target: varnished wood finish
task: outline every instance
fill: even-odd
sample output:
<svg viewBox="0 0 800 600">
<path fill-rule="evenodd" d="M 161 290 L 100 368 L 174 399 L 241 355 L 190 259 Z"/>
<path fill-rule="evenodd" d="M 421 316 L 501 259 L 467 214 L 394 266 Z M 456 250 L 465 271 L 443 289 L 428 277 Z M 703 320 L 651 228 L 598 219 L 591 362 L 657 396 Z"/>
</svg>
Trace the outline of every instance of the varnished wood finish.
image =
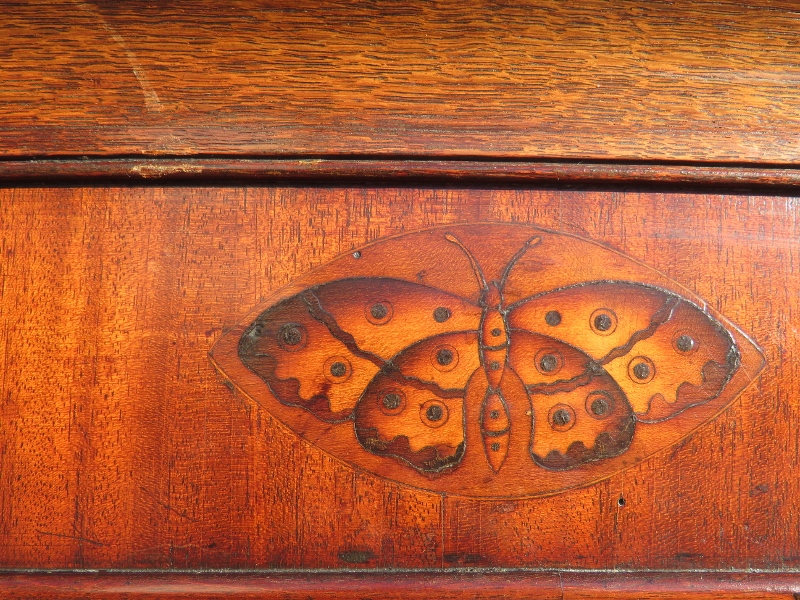
<svg viewBox="0 0 800 600">
<path fill-rule="evenodd" d="M 132 183 L 140 185 L 164 182 L 237 182 L 260 183 L 288 181 L 311 183 L 378 182 L 384 184 L 389 181 L 405 184 L 416 182 L 441 183 L 490 183 L 501 186 L 543 183 L 568 186 L 583 185 L 632 185 L 692 186 L 696 189 L 767 189 L 783 191 L 800 187 L 800 168 L 780 168 L 692 164 L 641 164 L 523 161 L 442 160 L 435 159 L 409 160 L 370 159 L 366 160 L 312 159 L 182 158 L 127 158 L 20 160 L 0 160 L 0 181 L 8 184 L 58 182 L 93 184 L 100 182 Z"/>
<path fill-rule="evenodd" d="M 798 113 L 796 46 L 800 32 L 795 2 L 600 2 L 526 2 L 372 3 L 289 1 L 260 4 L 242 0 L 235 2 L 126 3 L 99 1 L 6 4 L 0 19 L 0 154 L 19 157 L 102 155 L 357 155 L 579 158 L 720 161 L 790 164 L 800 159 Z"/>
<path fill-rule="evenodd" d="M 15 598 L 229 597 L 426 598 L 797 598 L 800 593 L 800 524 L 798 319 L 800 210 L 795 193 L 800 180 L 797 5 L 793 2 L 526 2 L 209 2 L 131 3 L 54 1 L 5 3 L 0 12 L 0 180 L 8 188 L 0 190 L 0 569 L 0 596 Z M 284 427 L 256 404 L 230 391 L 207 356 L 215 341 L 274 292 L 344 252 L 386 236 L 437 225 L 478 221 L 534 224 L 596 240 L 663 272 L 751 335 L 764 351 L 767 367 L 734 404 L 676 445 L 602 482 L 547 498 L 490 500 L 459 498 L 406 487 L 346 465 Z M 52 569 L 134 569 L 115 573 L 42 572 Z"/>
<path fill-rule="evenodd" d="M 2 432 L 0 561 L 5 568 L 438 567 L 480 566 L 556 568 L 711 569 L 796 569 L 800 548 L 800 487 L 796 459 L 799 416 L 793 399 L 800 393 L 797 361 L 798 237 L 797 202 L 785 197 L 657 193 L 405 188 L 19 188 L 4 191 L 0 203 L 2 258 Z M 611 246 L 679 281 L 751 335 L 764 351 L 768 366 L 737 402 L 678 446 L 603 482 L 549 498 L 490 501 L 450 498 L 397 485 L 344 465 L 300 439 L 251 402 L 235 397 L 216 373 L 207 354 L 215 341 L 270 293 L 338 255 L 380 237 L 439 224 L 495 220 L 526 222 L 574 233 Z"/>
<path fill-rule="evenodd" d="M 212 350 L 212 358 L 230 384 L 302 437 L 346 463 L 416 488 L 459 496 L 507 498 L 552 494 L 590 483 L 630 467 L 678 441 L 729 405 L 756 377 L 764 365 L 762 354 L 748 337 L 679 284 L 623 254 L 573 235 L 518 225 L 481 223 L 439 227 L 387 238 L 345 254 L 278 291 L 223 336 Z M 684 335 L 692 347 L 681 351 L 675 342 Z M 598 413 L 590 404 L 599 398 L 603 403 Z M 553 363 L 543 368 L 543 356 Z"/>
<path fill-rule="evenodd" d="M 79 597 L 96 599 L 155 598 L 167 600 L 180 598 L 213 599 L 224 597 L 247 598 L 279 598 L 287 600 L 314 598 L 345 600 L 355 597 L 395 600 L 436 598 L 446 600 L 464 598 L 476 599 L 595 600 L 754 600 L 794 600 L 800 590 L 800 579 L 796 575 L 776 573 L 727 574 L 723 573 L 652 573 L 647 575 L 624 573 L 582 573 L 566 572 L 536 573 L 515 571 L 499 572 L 424 573 L 416 572 L 394 573 L 329 573 L 297 574 L 211 573 L 205 574 L 157 573 L 69 574 L 62 573 L 0 574 L 0 585 L 5 599 L 38 598 L 62 599 Z"/>
</svg>

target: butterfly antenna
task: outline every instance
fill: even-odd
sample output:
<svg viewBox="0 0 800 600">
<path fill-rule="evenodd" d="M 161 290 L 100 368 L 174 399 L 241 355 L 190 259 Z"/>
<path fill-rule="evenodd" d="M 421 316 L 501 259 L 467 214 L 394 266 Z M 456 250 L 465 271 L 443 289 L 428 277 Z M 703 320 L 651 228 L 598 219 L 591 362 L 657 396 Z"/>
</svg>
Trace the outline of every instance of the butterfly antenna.
<svg viewBox="0 0 800 600">
<path fill-rule="evenodd" d="M 461 241 L 453 235 L 449 233 L 445 234 L 446 240 L 458 246 L 468 258 L 475 274 L 479 284 L 482 290 L 488 290 L 488 285 L 481 269 L 474 257 Z"/>
<path fill-rule="evenodd" d="M 504 271 L 499 286 L 502 291 L 510 274 L 510 273 L 513 268 L 529 249 L 537 245 L 541 242 L 541 236 L 535 236 L 526 241 L 526 242 L 517 252 L 509 262 Z"/>
</svg>

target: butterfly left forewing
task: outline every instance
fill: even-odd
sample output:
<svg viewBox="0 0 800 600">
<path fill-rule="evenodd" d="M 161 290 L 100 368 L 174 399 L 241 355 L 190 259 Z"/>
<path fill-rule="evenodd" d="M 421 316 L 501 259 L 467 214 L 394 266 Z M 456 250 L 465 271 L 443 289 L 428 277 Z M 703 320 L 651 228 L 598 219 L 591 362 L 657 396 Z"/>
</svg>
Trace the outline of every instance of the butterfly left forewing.
<svg viewBox="0 0 800 600">
<path fill-rule="evenodd" d="M 480 367 L 477 332 L 463 332 L 435 336 L 414 344 L 397 355 L 372 380 L 359 400 L 354 413 L 356 436 L 362 447 L 375 454 L 392 458 L 430 475 L 440 473 L 459 464 L 465 452 L 464 400 L 469 379 Z"/>
<path fill-rule="evenodd" d="M 243 363 L 264 381 L 282 404 L 307 410 L 325 422 L 339 422 L 350 419 L 357 400 L 382 367 L 398 352 L 424 337 L 455 331 L 477 329 L 481 313 L 478 307 L 456 296 L 418 284 L 385 278 L 354 278 L 335 281 L 310 288 L 277 304 L 260 314 L 244 333 L 239 344 L 239 356 Z"/>
<path fill-rule="evenodd" d="M 340 422 L 350 419 L 358 396 L 380 370 L 383 362 L 376 357 L 356 353 L 343 341 L 335 336 L 323 322 L 311 316 L 304 296 L 300 294 L 283 301 L 263 312 L 245 331 L 238 344 L 238 354 L 241 361 L 267 384 L 274 395 L 282 404 L 307 410 L 320 420 L 327 422 Z"/>
</svg>

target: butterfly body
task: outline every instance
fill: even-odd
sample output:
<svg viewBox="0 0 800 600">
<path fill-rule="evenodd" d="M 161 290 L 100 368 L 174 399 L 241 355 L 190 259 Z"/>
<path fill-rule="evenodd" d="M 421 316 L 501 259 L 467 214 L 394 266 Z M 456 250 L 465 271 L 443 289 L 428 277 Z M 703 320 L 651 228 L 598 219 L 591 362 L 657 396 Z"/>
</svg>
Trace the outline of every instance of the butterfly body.
<svg viewBox="0 0 800 600">
<path fill-rule="evenodd" d="M 433 230 L 396 238 L 341 260 L 342 266 L 274 302 L 242 326 L 231 352 L 238 362 L 228 361 L 223 349 L 214 355 L 297 432 L 338 456 L 389 478 L 426 488 L 470 495 L 514 496 L 544 493 L 590 482 L 639 461 L 717 413 L 744 387 L 761 365 L 758 350 L 731 326 L 724 326 L 703 307 L 643 277 L 648 271 L 588 242 L 533 228 L 493 225 Z M 508 237 L 505 260 L 491 253 L 482 240 Z M 615 278 L 603 278 L 580 272 L 600 259 Z M 417 251 L 428 246 L 432 258 Z M 270 397 L 258 392 L 265 383 Z M 544 245 L 548 261 L 538 252 Z"/>
</svg>

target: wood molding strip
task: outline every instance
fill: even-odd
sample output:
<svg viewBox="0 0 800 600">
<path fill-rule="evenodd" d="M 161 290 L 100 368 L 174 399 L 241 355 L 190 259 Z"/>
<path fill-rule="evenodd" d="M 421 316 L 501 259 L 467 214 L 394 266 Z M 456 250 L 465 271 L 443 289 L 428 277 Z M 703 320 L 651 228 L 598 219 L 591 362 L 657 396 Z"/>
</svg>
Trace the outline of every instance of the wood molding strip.
<svg viewBox="0 0 800 600">
<path fill-rule="evenodd" d="M 800 187 L 800 168 L 780 167 L 775 168 L 715 165 L 643 164 L 564 162 L 530 162 L 478 160 L 328 159 L 159 158 L 93 159 L 75 159 L 0 161 L 0 183 L 79 182 L 114 179 L 139 184 L 146 182 L 243 180 L 250 181 L 301 180 L 432 180 L 444 182 L 489 182 L 500 184 L 543 182 L 556 183 L 642 183 L 676 185 L 682 184 L 745 187 Z"/>
<path fill-rule="evenodd" d="M 339 599 L 368 598 L 421 600 L 459 598 L 549 599 L 570 600 L 589 598 L 709 599 L 726 598 L 796 599 L 800 588 L 800 573 L 749 573 L 673 572 L 638 573 L 544 572 L 509 571 L 505 572 L 436 572 L 415 571 L 390 573 L 383 572 L 243 573 L 224 572 L 212 573 L 82 572 L 7 572 L 0 574 L 0 592 L 4 598 L 89 598 L 104 599 L 127 598 L 217 598 L 221 597 L 298 599 L 319 598 Z"/>
</svg>

